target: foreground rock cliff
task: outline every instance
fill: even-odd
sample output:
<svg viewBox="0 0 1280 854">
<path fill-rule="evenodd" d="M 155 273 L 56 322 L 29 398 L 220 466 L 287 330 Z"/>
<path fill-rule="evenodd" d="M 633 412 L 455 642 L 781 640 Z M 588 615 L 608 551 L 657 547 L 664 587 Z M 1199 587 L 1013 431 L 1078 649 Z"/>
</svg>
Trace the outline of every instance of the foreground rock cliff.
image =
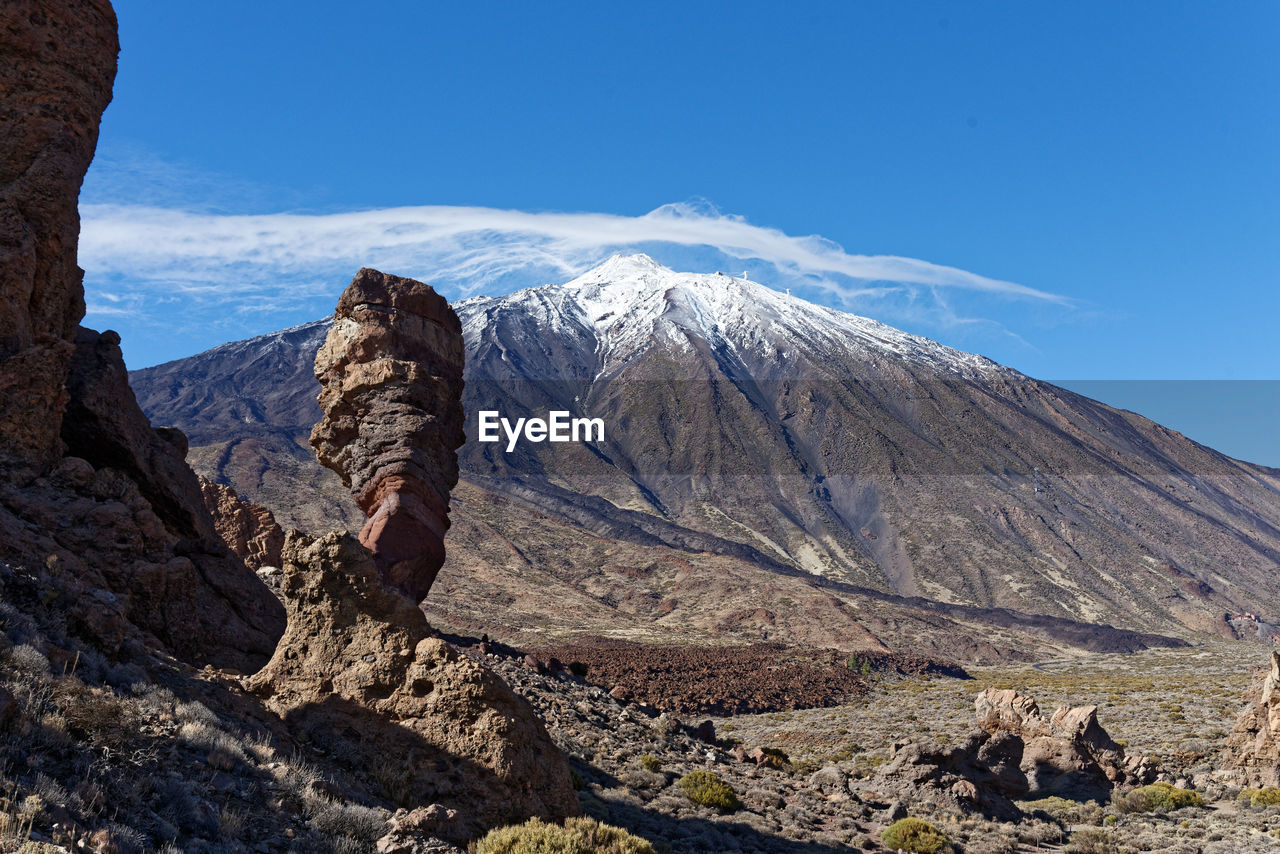
<svg viewBox="0 0 1280 854">
<path fill-rule="evenodd" d="M 448 528 L 449 493 L 459 480 L 456 451 L 465 441 L 461 400 L 464 352 L 461 324 L 448 303 L 427 284 L 362 268 L 338 302 L 334 323 L 315 359 L 315 372 L 323 387 L 318 401 L 324 416 L 311 433 L 311 442 L 321 463 L 339 474 L 367 518 L 359 539 L 372 553 L 384 581 L 417 601 L 425 598 L 444 560 L 444 536 Z"/>
<path fill-rule="evenodd" d="M 153 430 L 130 389 L 117 335 L 78 327 L 84 312 L 83 273 L 77 265 L 78 193 L 96 143 L 100 117 L 110 99 L 118 49 L 115 16 L 108 2 L 49 3 L 28 1 L 5 4 L 0 32 L 0 220 L 0 559 L 47 567 L 75 590 L 68 616 L 72 629 L 112 657 L 136 657 L 155 644 L 194 664 L 208 663 L 250 672 L 267 660 L 284 626 L 283 609 L 271 594 L 218 537 L 185 457 L 187 440 L 178 430 Z"/>
</svg>

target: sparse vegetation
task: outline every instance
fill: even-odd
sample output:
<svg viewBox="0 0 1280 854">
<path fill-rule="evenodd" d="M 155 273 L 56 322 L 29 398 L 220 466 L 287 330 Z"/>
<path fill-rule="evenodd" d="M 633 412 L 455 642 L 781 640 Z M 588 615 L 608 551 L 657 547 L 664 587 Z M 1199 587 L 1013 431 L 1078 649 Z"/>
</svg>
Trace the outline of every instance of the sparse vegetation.
<svg viewBox="0 0 1280 854">
<path fill-rule="evenodd" d="M 649 754 L 645 754 L 639 758 L 640 766 L 645 770 L 651 772 L 660 772 L 662 768 L 662 764 L 661 760 L 654 756 Z"/>
<path fill-rule="evenodd" d="M 1280 788 L 1272 787 L 1264 787 L 1262 788 L 1245 788 L 1237 795 L 1237 800 L 1254 807 L 1280 806 Z"/>
<path fill-rule="evenodd" d="M 710 771 L 700 770 L 688 773 L 678 781 L 678 785 L 689 800 L 697 804 L 726 812 L 734 812 L 741 808 L 741 803 L 734 789 L 718 775 Z"/>
<path fill-rule="evenodd" d="M 944 850 L 948 843 L 945 834 L 933 824 L 920 818 L 908 817 L 895 822 L 882 832 L 882 842 L 892 850 L 899 850 L 921 854 L 935 854 Z"/>
<path fill-rule="evenodd" d="M 1200 807 L 1204 805 L 1202 796 L 1193 790 L 1178 788 L 1166 782 L 1157 782 L 1125 792 L 1117 792 L 1113 798 L 1113 804 L 1120 813 L 1168 812 L 1189 807 Z"/>
<path fill-rule="evenodd" d="M 568 818 L 563 825 L 550 824 L 534 818 L 523 824 L 493 830 L 467 850 L 472 854 L 656 854 L 655 848 L 646 840 L 633 835 L 622 829 L 601 823 L 592 818 Z"/>
<path fill-rule="evenodd" d="M 1107 831 L 1096 828 L 1083 828 L 1071 834 L 1069 841 L 1064 850 L 1069 854 L 1119 854 L 1120 850 Z"/>
</svg>

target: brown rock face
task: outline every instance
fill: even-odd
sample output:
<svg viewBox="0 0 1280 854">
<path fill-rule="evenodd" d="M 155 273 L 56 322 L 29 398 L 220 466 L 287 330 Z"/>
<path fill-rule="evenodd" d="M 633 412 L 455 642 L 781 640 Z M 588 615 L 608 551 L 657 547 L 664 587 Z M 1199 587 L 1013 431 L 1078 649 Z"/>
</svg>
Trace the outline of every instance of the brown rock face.
<svg viewBox="0 0 1280 854">
<path fill-rule="evenodd" d="M 82 275 L 76 261 L 78 192 L 95 147 L 100 116 L 110 98 L 118 47 L 115 18 L 109 3 L 19 0 L 0 5 L 0 558 L 22 566 L 43 565 L 56 581 L 70 628 L 112 656 L 139 657 L 160 643 L 189 662 L 255 670 L 268 658 L 284 625 L 283 607 L 219 539 L 204 508 L 195 476 L 185 463 L 186 439 L 179 430 L 153 430 L 131 393 L 116 335 L 79 328 L 84 311 Z"/>
<path fill-rule="evenodd" d="M 579 812 L 567 764 L 531 707 L 492 673 L 432 636 L 417 605 L 381 585 L 381 570 L 353 536 L 334 532 L 314 541 L 294 531 L 285 544 L 283 594 L 288 612 L 288 629 L 269 665 L 247 682 L 270 708 L 334 757 L 347 757 L 356 772 L 373 776 L 404 807 L 441 804 L 441 815 L 456 809 L 452 825 L 434 830 L 442 837 L 461 841 L 488 828 L 537 816 L 557 820 Z"/>
<path fill-rule="evenodd" d="M 199 483 L 205 506 L 211 515 L 218 534 L 231 550 L 244 561 L 247 566 L 256 571 L 266 567 L 280 567 L 285 534 L 269 510 L 242 498 L 230 487 L 199 477 Z"/>
<path fill-rule="evenodd" d="M 324 416 L 312 432 L 311 443 L 321 463 L 339 474 L 368 518 L 359 539 L 372 553 L 384 581 L 418 602 L 426 596 L 444 560 L 443 538 L 449 526 L 448 497 L 459 476 L 455 451 L 465 441 L 461 400 L 464 353 L 460 322 L 446 301 L 427 284 L 362 268 L 339 300 L 332 329 L 316 356 L 315 372 L 323 387 L 318 400 Z"/>
<path fill-rule="evenodd" d="M 114 13 L 107 0 L 15 0 L 0 7 L 0 471 L 12 481 L 24 482 L 51 467 L 62 454 L 59 442 L 60 423 L 67 396 L 63 386 L 77 325 L 84 313 L 82 277 L 76 254 L 79 225 L 77 202 L 82 180 L 94 153 L 101 114 L 110 101 L 119 47 Z"/>
<path fill-rule="evenodd" d="M 1280 652 L 1271 652 L 1270 668 L 1261 685 L 1251 693 L 1250 705 L 1241 716 L 1228 740 L 1226 761 L 1227 767 L 1239 769 L 1246 784 L 1256 786 L 1280 786 Z"/>
</svg>

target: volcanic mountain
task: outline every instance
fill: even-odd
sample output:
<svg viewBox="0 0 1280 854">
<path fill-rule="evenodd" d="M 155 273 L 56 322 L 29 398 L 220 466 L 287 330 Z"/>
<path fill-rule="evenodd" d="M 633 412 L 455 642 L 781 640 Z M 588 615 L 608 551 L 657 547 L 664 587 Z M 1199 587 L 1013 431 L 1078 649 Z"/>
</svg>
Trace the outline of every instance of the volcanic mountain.
<svg viewBox="0 0 1280 854">
<path fill-rule="evenodd" d="M 585 630 L 631 638 L 686 633 L 805 642 L 851 649 L 911 646 L 973 660 L 1069 644 L 1127 648 L 1149 641 L 1090 625 L 1111 624 L 1138 632 L 1234 634 L 1257 626 L 1230 619 L 1245 612 L 1269 617 L 1280 591 L 1280 471 L 1233 460 L 1153 422 L 1034 379 L 992 361 L 727 275 L 673 272 L 644 255 L 618 256 L 568 283 L 459 302 L 467 350 L 465 409 L 469 417 L 446 565 L 425 607 L 443 625 L 553 636 Z M 358 524 L 339 486 L 313 462 L 305 437 L 318 416 L 311 362 L 329 321 L 319 321 L 133 373 L 130 381 L 154 423 L 180 426 L 191 438 L 193 466 L 274 510 L 283 522 L 311 529 Z M 605 422 L 603 442 L 478 442 L 476 412 L 495 411 L 512 421 L 559 410 Z"/>
</svg>

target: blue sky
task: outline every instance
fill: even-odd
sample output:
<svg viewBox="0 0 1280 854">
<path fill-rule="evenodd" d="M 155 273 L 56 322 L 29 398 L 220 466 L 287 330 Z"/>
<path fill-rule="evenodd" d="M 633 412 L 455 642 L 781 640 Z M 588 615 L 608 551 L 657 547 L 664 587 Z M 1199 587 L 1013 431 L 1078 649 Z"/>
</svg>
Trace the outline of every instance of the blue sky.
<svg viewBox="0 0 1280 854">
<path fill-rule="evenodd" d="M 565 279 L 616 249 L 641 248 L 674 267 L 750 270 L 753 278 L 968 349 L 1050 380 L 1279 380 L 1274 329 L 1280 303 L 1280 3 L 810 3 L 532 4 L 147 2 L 118 0 L 122 48 L 116 91 L 83 196 L 89 325 L 121 330 L 130 366 L 139 367 L 323 315 L 360 264 L 381 265 L 437 283 L 451 298 Z"/>
</svg>

